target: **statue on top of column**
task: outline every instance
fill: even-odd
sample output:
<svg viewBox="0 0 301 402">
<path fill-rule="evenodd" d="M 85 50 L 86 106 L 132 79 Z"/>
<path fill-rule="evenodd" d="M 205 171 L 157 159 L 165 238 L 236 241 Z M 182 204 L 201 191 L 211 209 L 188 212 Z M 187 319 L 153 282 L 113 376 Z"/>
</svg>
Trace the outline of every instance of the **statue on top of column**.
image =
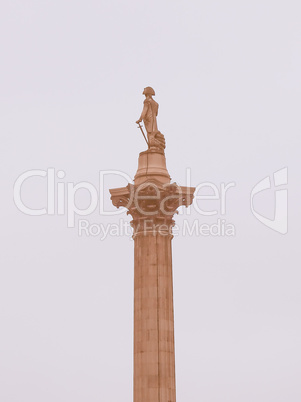
<svg viewBox="0 0 301 402">
<path fill-rule="evenodd" d="M 147 133 L 148 143 L 149 148 L 155 149 L 153 148 L 165 149 L 165 139 L 162 133 L 158 130 L 157 123 L 157 119 L 159 104 L 151 96 L 155 96 L 155 92 L 153 88 L 149 87 L 145 87 L 142 95 L 145 95 L 144 106 L 140 118 L 136 122 L 139 126 L 141 130 L 140 122 L 143 120 Z"/>
</svg>

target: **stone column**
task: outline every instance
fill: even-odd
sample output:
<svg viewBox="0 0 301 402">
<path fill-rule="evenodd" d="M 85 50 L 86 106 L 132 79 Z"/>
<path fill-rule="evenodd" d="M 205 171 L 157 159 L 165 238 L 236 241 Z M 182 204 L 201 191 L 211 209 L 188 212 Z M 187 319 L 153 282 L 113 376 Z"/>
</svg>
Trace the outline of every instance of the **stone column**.
<svg viewBox="0 0 301 402">
<path fill-rule="evenodd" d="M 154 229 L 134 233 L 135 251 L 134 294 L 134 402 L 153 402 L 158 401 L 175 402 L 175 361 L 174 338 L 173 291 L 171 245 L 172 236 L 167 232 Z"/>
<path fill-rule="evenodd" d="M 138 168 L 134 181 L 134 185 L 130 184 L 126 187 L 110 190 L 113 204 L 118 207 L 125 206 L 133 218 L 132 222 L 135 254 L 134 263 L 134 402 L 176 402 L 175 372 L 174 321 L 173 302 L 172 257 L 171 243 L 172 237 L 173 216 L 180 205 L 190 206 L 193 196 L 194 188 L 181 187 L 174 183 L 170 183 L 170 178 L 167 170 L 164 151 L 156 149 L 150 149 L 140 154 Z"/>
</svg>

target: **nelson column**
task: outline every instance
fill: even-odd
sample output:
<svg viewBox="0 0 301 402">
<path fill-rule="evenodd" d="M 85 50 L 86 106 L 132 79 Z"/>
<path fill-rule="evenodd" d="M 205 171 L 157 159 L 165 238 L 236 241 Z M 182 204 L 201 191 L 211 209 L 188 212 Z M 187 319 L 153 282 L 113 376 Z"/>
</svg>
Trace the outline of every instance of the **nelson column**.
<svg viewBox="0 0 301 402">
<path fill-rule="evenodd" d="M 179 186 L 172 182 L 166 167 L 165 148 L 165 139 L 163 135 L 158 129 L 157 124 L 158 104 L 153 98 L 156 92 L 150 87 L 146 87 L 143 93 L 145 97 L 142 113 L 137 123 L 147 143 L 148 149 L 139 154 L 138 169 L 134 178 L 134 184 L 129 184 L 125 187 L 110 190 L 112 203 L 117 207 L 125 207 L 132 218 L 131 224 L 133 228 L 134 250 L 134 402 L 176 402 L 173 294 L 172 263 L 172 253 L 171 244 L 172 238 L 173 216 L 181 205 L 187 206 L 191 205 L 195 188 Z M 146 136 L 140 124 L 143 120 L 146 131 Z"/>
</svg>

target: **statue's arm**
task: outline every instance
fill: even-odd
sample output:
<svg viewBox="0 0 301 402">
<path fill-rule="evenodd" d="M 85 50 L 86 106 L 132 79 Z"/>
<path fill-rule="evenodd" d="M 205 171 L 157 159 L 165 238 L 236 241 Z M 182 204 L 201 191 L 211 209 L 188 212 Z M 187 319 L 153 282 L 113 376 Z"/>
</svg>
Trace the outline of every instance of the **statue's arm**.
<svg viewBox="0 0 301 402">
<path fill-rule="evenodd" d="M 141 122 L 143 120 L 144 120 L 145 117 L 147 113 L 148 107 L 148 103 L 145 99 L 144 104 L 144 106 L 140 117 L 138 121 L 137 119 L 137 123 L 136 121 L 137 124 Z"/>
</svg>

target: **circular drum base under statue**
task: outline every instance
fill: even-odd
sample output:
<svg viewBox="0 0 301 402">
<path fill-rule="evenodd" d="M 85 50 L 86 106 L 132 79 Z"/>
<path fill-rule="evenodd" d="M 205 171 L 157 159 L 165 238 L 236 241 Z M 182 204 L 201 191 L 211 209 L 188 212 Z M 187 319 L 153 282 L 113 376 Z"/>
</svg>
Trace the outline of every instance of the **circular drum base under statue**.
<svg viewBox="0 0 301 402">
<path fill-rule="evenodd" d="M 134 179 L 135 185 L 139 185 L 149 180 L 155 180 L 163 184 L 170 183 L 171 179 L 166 167 L 166 161 L 164 152 L 160 150 L 156 149 L 150 149 L 140 153 L 138 161 L 138 169 Z"/>
</svg>

